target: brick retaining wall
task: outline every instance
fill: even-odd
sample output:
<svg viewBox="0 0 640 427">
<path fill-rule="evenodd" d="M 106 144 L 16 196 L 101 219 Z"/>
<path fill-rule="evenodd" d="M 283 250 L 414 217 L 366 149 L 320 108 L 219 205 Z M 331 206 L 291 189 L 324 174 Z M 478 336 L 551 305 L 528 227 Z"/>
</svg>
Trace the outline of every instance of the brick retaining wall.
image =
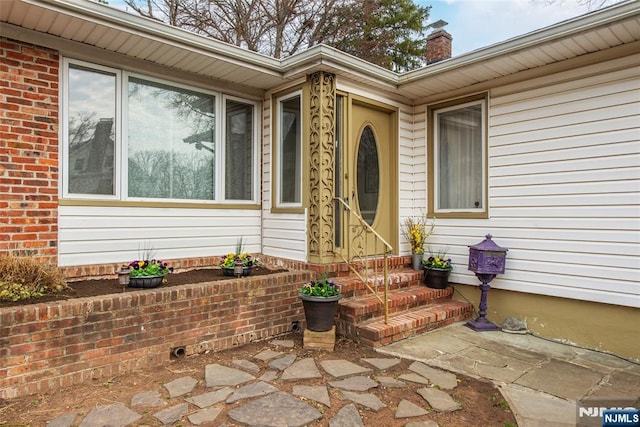
<svg viewBox="0 0 640 427">
<path fill-rule="evenodd" d="M 151 289 L 106 296 L 4 308 L 0 309 L 0 398 L 9 398 L 56 390 L 91 380 L 109 377 L 168 362 L 173 348 L 184 346 L 188 355 L 211 350 L 218 351 L 253 341 L 266 339 L 289 332 L 294 321 L 304 322 L 302 306 L 297 296 L 297 291 L 303 283 L 311 279 L 314 274 L 308 270 L 174 287 Z"/>
</svg>

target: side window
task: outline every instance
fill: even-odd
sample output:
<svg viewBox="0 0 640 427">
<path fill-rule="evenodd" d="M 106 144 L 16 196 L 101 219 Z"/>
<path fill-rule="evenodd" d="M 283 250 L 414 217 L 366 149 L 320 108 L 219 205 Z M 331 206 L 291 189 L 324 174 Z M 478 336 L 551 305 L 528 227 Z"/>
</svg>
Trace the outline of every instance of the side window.
<svg viewBox="0 0 640 427">
<path fill-rule="evenodd" d="M 117 74 L 106 70 L 92 69 L 71 63 L 67 69 L 66 81 L 68 89 L 66 93 L 67 102 L 65 130 L 67 143 L 65 152 L 67 157 L 63 162 L 71 167 L 66 167 L 66 193 L 79 195 L 116 196 L 116 184 L 115 180 L 116 166 L 115 161 L 116 139 L 117 81 Z"/>
<path fill-rule="evenodd" d="M 278 206 L 288 206 L 297 207 L 302 205 L 302 125 L 301 94 L 297 93 L 287 97 L 279 98 L 277 103 L 278 107 L 277 135 L 276 139 L 277 171 L 277 198 Z"/>
<path fill-rule="evenodd" d="M 429 148 L 430 191 L 429 200 L 429 212 L 434 215 L 469 217 L 485 217 L 487 212 L 486 201 L 486 129 L 486 102 L 484 97 L 478 99 L 451 105 L 440 105 L 429 108 L 430 135 Z"/>
<path fill-rule="evenodd" d="M 255 105 L 227 99 L 225 103 L 226 111 L 225 130 L 225 200 L 249 201 L 254 199 L 254 195 L 255 151 L 255 138 L 254 123 Z"/>
</svg>

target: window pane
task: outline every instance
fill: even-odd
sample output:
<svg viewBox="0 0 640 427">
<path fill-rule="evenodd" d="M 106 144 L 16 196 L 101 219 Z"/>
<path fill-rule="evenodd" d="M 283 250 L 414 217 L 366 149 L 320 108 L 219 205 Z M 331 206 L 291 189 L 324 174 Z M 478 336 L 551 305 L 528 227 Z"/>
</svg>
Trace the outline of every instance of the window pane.
<svg viewBox="0 0 640 427">
<path fill-rule="evenodd" d="M 68 133 L 67 137 L 69 158 L 68 164 L 68 192 L 77 194 L 114 195 L 115 129 L 116 103 L 116 75 L 70 65 L 68 83 Z"/>
<path fill-rule="evenodd" d="M 128 85 L 128 194 L 132 197 L 202 200 L 214 200 L 215 118 L 215 96 L 208 95 L 130 77 Z"/>
<path fill-rule="evenodd" d="M 226 129 L 225 152 L 225 199 L 230 200 L 253 200 L 253 179 L 254 173 L 253 156 L 253 114 L 254 106 L 229 100 L 226 103 Z"/>
<path fill-rule="evenodd" d="M 302 179 L 301 168 L 301 119 L 300 96 L 296 96 L 280 103 L 280 135 L 279 166 L 280 174 L 279 178 L 280 188 L 280 203 L 301 203 L 301 183 Z"/>
<path fill-rule="evenodd" d="M 482 188 L 483 184 L 482 157 L 483 134 L 482 129 L 482 104 L 477 104 L 437 114 L 437 151 L 438 209 L 483 209 Z"/>
</svg>

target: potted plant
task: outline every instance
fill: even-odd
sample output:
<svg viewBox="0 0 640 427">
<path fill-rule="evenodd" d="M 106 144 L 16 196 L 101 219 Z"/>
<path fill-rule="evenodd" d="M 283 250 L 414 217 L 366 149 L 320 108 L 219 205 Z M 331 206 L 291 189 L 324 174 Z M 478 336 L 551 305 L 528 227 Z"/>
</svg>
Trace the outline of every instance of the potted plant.
<svg viewBox="0 0 640 427">
<path fill-rule="evenodd" d="M 409 217 L 403 222 L 402 231 L 403 236 L 409 241 L 412 255 L 412 268 L 415 270 L 421 270 L 424 251 L 424 245 L 426 240 L 433 231 L 435 224 L 435 220 L 429 224 L 425 215 L 418 218 Z"/>
<path fill-rule="evenodd" d="M 453 268 L 451 264 L 451 259 L 446 257 L 446 251 L 440 251 L 436 254 L 431 254 L 428 258 L 423 260 L 424 272 L 424 282 L 428 288 L 443 289 L 447 287 L 449 275 Z"/>
<path fill-rule="evenodd" d="M 130 271 L 129 276 L 130 274 L 128 286 L 138 288 L 154 288 L 160 286 L 165 280 L 165 276 L 169 273 L 173 271 L 173 267 L 169 267 L 167 263 L 155 259 L 147 260 L 136 260 L 123 267 L 128 267 Z"/>
<path fill-rule="evenodd" d="M 306 283 L 299 291 L 299 297 L 302 301 L 304 310 L 307 329 L 312 331 L 323 332 L 331 330 L 333 325 L 338 303 L 342 296 L 339 288 L 333 280 L 327 278 L 326 274 L 320 279 Z"/>
<path fill-rule="evenodd" d="M 223 256 L 219 264 L 222 269 L 223 274 L 226 276 L 248 276 L 251 272 L 252 268 L 257 266 L 259 262 L 258 258 L 253 258 L 250 254 L 243 251 L 243 237 L 237 240 L 235 252 L 228 253 L 227 255 Z"/>
</svg>

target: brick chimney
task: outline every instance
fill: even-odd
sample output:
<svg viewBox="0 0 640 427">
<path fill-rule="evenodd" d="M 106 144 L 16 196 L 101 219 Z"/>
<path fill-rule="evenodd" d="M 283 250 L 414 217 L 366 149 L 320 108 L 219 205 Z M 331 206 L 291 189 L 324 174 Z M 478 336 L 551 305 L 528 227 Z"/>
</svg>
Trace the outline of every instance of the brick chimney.
<svg viewBox="0 0 640 427">
<path fill-rule="evenodd" d="M 442 29 L 437 29 L 427 36 L 426 43 L 426 53 L 427 65 L 446 59 L 451 58 L 452 40 L 452 36 L 446 31 Z"/>
</svg>

